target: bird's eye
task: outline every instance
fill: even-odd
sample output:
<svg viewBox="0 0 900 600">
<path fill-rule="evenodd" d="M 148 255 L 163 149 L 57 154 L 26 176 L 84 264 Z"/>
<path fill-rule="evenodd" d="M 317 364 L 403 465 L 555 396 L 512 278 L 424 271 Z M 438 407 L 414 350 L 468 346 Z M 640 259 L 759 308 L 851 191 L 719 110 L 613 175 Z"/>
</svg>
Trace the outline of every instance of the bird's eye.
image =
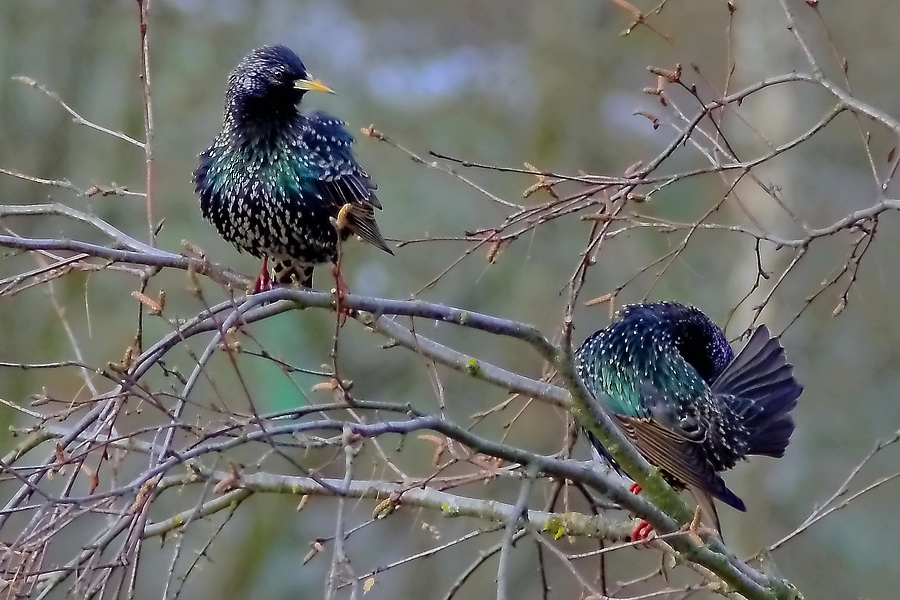
<svg viewBox="0 0 900 600">
<path fill-rule="evenodd" d="M 276 69 L 270 72 L 271 81 L 278 85 L 289 84 L 291 81 L 290 77 L 287 71 L 283 69 Z"/>
</svg>

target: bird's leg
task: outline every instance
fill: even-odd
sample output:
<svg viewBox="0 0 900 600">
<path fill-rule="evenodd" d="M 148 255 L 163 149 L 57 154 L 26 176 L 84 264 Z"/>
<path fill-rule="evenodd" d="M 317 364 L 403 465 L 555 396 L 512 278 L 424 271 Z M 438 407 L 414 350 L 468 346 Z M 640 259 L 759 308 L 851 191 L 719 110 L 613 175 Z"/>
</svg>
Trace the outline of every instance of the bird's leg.
<svg viewBox="0 0 900 600">
<path fill-rule="evenodd" d="M 333 264 L 332 271 L 336 284 L 335 292 L 336 300 L 336 310 L 340 326 L 343 326 L 349 316 L 351 316 L 352 310 L 343 307 L 343 301 L 345 296 L 349 294 L 349 288 L 341 273 L 342 239 L 341 233 L 348 225 L 349 213 L 351 208 L 351 204 L 344 204 L 339 211 L 337 217 L 332 219 L 332 224 L 335 228 L 337 235 L 337 247 L 335 260 Z"/>
<path fill-rule="evenodd" d="M 343 326 L 348 317 L 352 315 L 353 310 L 343 306 L 343 300 L 349 293 L 349 289 L 345 280 L 342 275 L 338 259 L 332 266 L 332 273 L 335 279 L 335 302 L 340 326 Z"/>
<path fill-rule="evenodd" d="M 652 525 L 644 519 L 640 519 L 638 523 L 634 528 L 631 534 L 631 541 L 635 542 L 647 540 L 647 539 L 653 531 Z M 639 483 L 632 483 L 629 488 L 630 493 L 638 494 L 643 490 Z"/>
<path fill-rule="evenodd" d="M 251 294 L 255 294 L 270 290 L 274 287 L 269 273 L 268 264 L 268 256 L 264 256 L 261 272 L 255 281 L 252 289 Z"/>
</svg>

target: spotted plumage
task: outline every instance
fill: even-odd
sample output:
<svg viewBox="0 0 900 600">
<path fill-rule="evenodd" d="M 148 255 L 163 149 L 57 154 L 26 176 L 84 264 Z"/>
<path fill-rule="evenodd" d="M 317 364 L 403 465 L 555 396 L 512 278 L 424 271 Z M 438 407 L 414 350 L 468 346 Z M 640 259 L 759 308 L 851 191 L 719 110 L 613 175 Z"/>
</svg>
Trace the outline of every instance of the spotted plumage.
<svg viewBox="0 0 900 600">
<path fill-rule="evenodd" d="M 718 522 L 709 495 L 743 511 L 744 502 L 728 488 L 718 474 L 750 455 L 782 456 L 795 426 L 789 413 L 794 407 L 803 388 L 797 383 L 779 341 L 763 325 L 756 329 L 737 358 L 720 328 L 698 309 L 675 303 L 663 302 L 625 306 L 616 322 L 588 337 L 576 353 L 576 368 L 587 389 L 614 415 L 614 420 L 650 463 L 658 466 L 672 485 L 690 488 Z M 611 459 L 596 440 L 592 440 L 599 452 Z"/>
<path fill-rule="evenodd" d="M 352 234 L 393 255 L 375 221 L 374 210 L 383 208 L 375 194 L 376 185 L 356 161 L 351 150 L 352 139 L 342 122 L 322 112 L 301 113 L 297 107 L 306 91 L 331 91 L 324 84 L 310 77 L 301 61 L 289 48 L 277 45 L 255 49 L 239 63 L 229 76 L 222 130 L 201 157 L 194 178 L 203 216 L 210 221 L 224 238 L 245 252 L 271 260 L 276 282 L 311 286 L 312 266 L 336 260 L 338 237 L 335 220 L 341 221 L 340 239 L 345 239 Z"/>
</svg>

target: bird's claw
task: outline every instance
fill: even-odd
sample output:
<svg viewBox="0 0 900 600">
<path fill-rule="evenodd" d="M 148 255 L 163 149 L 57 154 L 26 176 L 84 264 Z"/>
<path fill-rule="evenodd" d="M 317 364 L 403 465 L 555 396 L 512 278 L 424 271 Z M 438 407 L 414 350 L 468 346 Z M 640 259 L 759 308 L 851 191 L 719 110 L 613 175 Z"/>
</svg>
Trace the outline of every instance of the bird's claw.
<svg viewBox="0 0 900 600">
<path fill-rule="evenodd" d="M 630 536 L 631 542 L 647 541 L 654 532 L 652 525 L 644 519 L 640 519 L 638 523 L 634 528 Z M 629 487 L 629 492 L 636 494 L 640 494 L 642 490 L 642 486 L 637 483 L 632 483 Z"/>
<path fill-rule="evenodd" d="M 634 528 L 630 536 L 631 541 L 634 542 L 649 541 L 650 537 L 655 533 L 651 524 L 644 519 L 640 519 L 638 523 Z"/>
</svg>

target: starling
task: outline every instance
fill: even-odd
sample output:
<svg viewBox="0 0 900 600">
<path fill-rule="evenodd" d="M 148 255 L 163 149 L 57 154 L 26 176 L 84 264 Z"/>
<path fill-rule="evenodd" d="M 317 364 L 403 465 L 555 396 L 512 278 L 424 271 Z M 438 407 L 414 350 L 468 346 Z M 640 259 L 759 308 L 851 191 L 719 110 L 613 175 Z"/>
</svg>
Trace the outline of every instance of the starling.
<svg viewBox="0 0 900 600">
<path fill-rule="evenodd" d="M 575 354 L 576 368 L 586 387 L 613 416 L 614 421 L 649 462 L 658 467 L 668 482 L 678 489 L 689 488 L 712 526 L 721 531 L 712 498 L 718 499 L 739 510 L 746 511 L 744 502 L 726 486 L 719 474 L 749 455 L 782 457 L 795 427 L 790 414 L 803 388 L 794 378 L 792 365 L 786 361 L 783 347 L 764 325 L 757 328 L 736 358 L 722 330 L 697 308 L 669 302 L 625 306 L 616 322 L 588 337 Z M 643 521 L 632 534 L 632 540 L 647 537 L 651 527 Z M 590 436 L 597 451 L 618 468 L 596 439 Z M 641 491 L 635 483 L 633 491 Z"/>
<path fill-rule="evenodd" d="M 222 130 L 201 157 L 193 176 L 203 216 L 213 224 L 224 239 L 264 261 L 262 271 L 253 292 L 271 287 L 268 263 L 272 260 L 272 278 L 277 283 L 311 287 L 313 266 L 337 260 L 339 243 L 353 234 L 392 255 L 376 223 L 373 209 L 382 207 L 375 193 L 377 186 L 357 162 L 351 150 L 352 139 L 341 121 L 322 112 L 301 113 L 298 106 L 306 91 L 334 92 L 323 83 L 310 75 L 297 55 L 284 45 L 269 45 L 252 50 L 229 75 Z M 337 268 L 338 290 L 344 283 Z"/>
</svg>

